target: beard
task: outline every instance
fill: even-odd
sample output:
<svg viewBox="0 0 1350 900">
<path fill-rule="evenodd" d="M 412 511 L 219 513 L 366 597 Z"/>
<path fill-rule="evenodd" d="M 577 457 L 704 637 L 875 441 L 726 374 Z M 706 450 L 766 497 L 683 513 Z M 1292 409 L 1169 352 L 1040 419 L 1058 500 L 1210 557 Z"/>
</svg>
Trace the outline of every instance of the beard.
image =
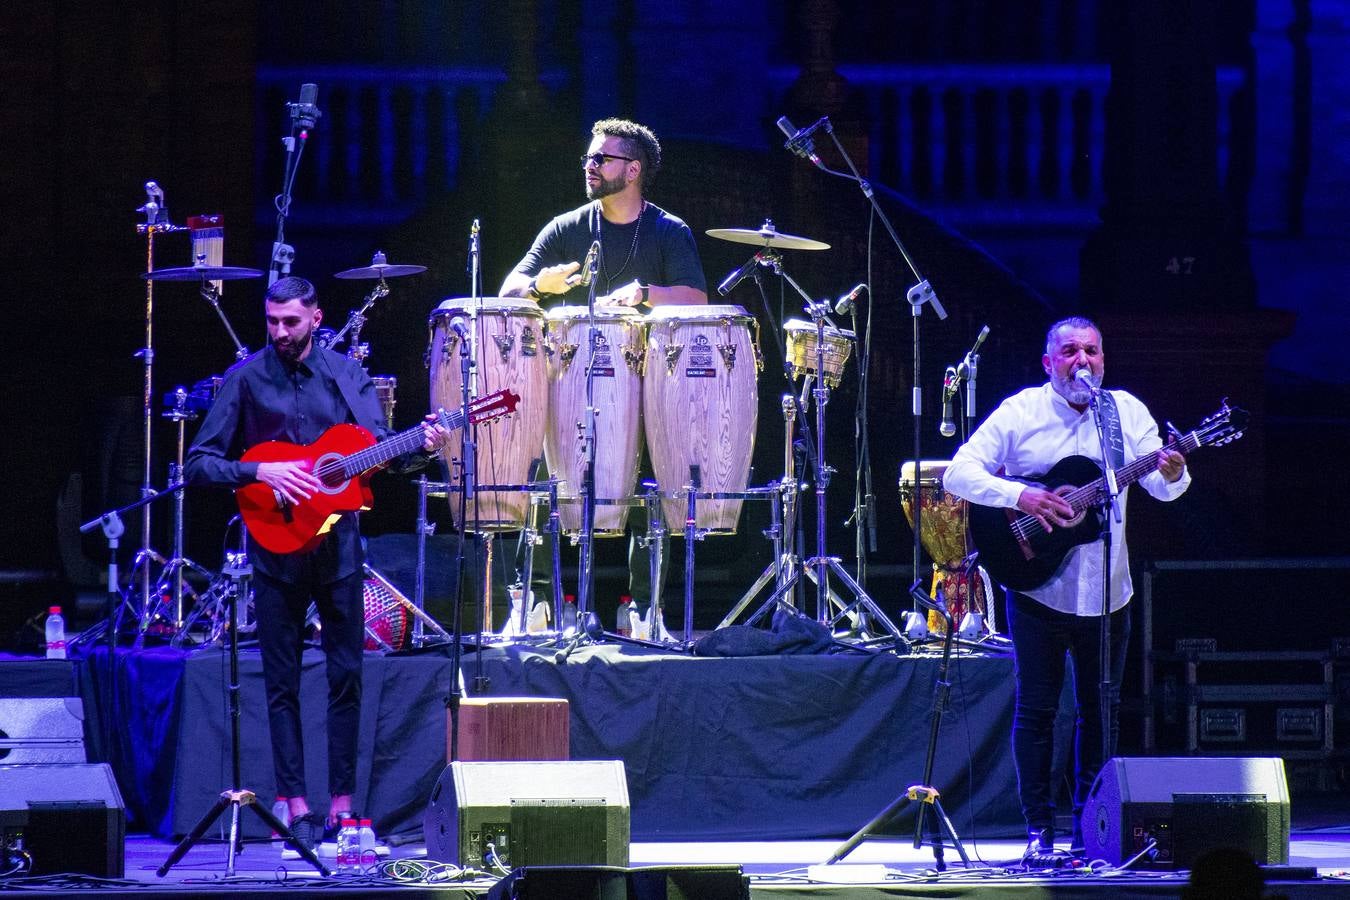
<svg viewBox="0 0 1350 900">
<path fill-rule="evenodd" d="M 282 360 L 290 365 L 296 365 L 312 342 L 313 330 L 312 326 L 303 336 L 292 336 L 283 341 L 279 340 L 273 342 L 275 351 Z"/>
<path fill-rule="evenodd" d="M 1055 373 L 1051 379 L 1054 390 L 1072 404 L 1079 406 L 1086 406 L 1092 401 L 1092 391 L 1075 377 L 1065 377 Z M 1091 379 L 1094 387 L 1100 388 L 1101 379 L 1095 376 Z"/>
<path fill-rule="evenodd" d="M 616 194 L 624 189 L 626 183 L 622 177 L 607 179 L 597 174 L 598 182 L 593 188 L 589 181 L 586 182 L 586 195 L 588 200 L 595 200 Z"/>
</svg>

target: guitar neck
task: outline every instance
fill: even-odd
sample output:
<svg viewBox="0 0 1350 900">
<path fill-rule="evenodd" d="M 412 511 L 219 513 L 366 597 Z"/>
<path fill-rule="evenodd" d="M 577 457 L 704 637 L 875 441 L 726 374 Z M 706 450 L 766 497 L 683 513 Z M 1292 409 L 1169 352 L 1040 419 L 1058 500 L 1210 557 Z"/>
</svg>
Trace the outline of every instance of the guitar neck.
<svg viewBox="0 0 1350 900">
<path fill-rule="evenodd" d="M 1154 452 L 1138 458 L 1126 465 L 1116 470 L 1117 487 L 1122 490 L 1159 468 L 1158 453 Z M 1106 480 L 1104 476 L 1071 492 L 1069 500 L 1076 511 L 1098 502 L 1106 489 Z M 1185 456 L 1201 446 L 1195 434 L 1191 433 L 1186 435 L 1176 443 L 1175 448 Z"/>
<path fill-rule="evenodd" d="M 343 458 L 337 462 L 342 466 L 344 476 L 348 478 L 358 477 L 383 466 L 398 457 L 415 450 L 423 445 L 425 438 L 421 423 L 389 438 Z M 461 427 L 464 418 L 462 409 L 452 412 L 441 411 L 440 422 L 448 431 Z"/>
</svg>

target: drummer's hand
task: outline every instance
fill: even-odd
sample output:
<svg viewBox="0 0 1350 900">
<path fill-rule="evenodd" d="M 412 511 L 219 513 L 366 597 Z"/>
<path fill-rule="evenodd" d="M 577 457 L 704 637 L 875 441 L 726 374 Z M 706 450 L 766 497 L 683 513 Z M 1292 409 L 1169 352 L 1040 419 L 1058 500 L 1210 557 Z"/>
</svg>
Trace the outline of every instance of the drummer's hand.
<svg viewBox="0 0 1350 900">
<path fill-rule="evenodd" d="M 1017 508 L 1023 512 L 1036 518 L 1048 532 L 1054 531 L 1054 525 L 1064 525 L 1075 517 L 1072 506 L 1059 495 L 1035 486 L 1028 485 L 1022 492 L 1018 499 Z"/>
<path fill-rule="evenodd" d="M 293 504 L 309 499 L 312 494 L 321 490 L 323 486 L 321 481 L 308 470 L 309 462 L 288 461 L 290 462 L 267 462 L 259 464 L 256 475 L 257 479 L 271 487 L 281 500 Z"/>
<path fill-rule="evenodd" d="M 572 262 L 543 268 L 535 278 L 535 284 L 538 291 L 542 294 L 560 294 L 565 292 L 581 281 L 578 273 L 580 266 L 580 262 Z"/>
<path fill-rule="evenodd" d="M 1164 447 L 1157 451 L 1158 469 L 1168 483 L 1175 483 L 1181 476 L 1185 466 L 1185 457 L 1179 452 L 1169 447 Z"/>
<path fill-rule="evenodd" d="M 634 307 L 639 305 L 642 301 L 642 288 L 638 279 L 623 285 L 604 297 L 597 299 L 597 305 L 608 306 L 619 306 Z"/>
<path fill-rule="evenodd" d="M 422 425 L 424 437 L 423 450 L 429 453 L 438 451 L 446 445 L 450 437 L 450 433 L 443 425 L 439 424 L 437 413 L 428 413 Z"/>
</svg>

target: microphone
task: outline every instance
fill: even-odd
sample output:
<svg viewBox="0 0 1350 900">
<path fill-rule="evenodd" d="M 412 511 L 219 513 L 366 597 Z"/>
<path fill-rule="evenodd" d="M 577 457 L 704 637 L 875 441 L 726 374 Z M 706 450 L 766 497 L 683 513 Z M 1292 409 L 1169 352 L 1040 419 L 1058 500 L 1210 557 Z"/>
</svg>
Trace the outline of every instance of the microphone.
<svg viewBox="0 0 1350 900">
<path fill-rule="evenodd" d="M 1091 369 L 1083 368 L 1076 371 L 1073 376 L 1073 379 L 1079 382 L 1094 394 L 1099 388 L 1097 380 L 1090 370 Z"/>
<path fill-rule="evenodd" d="M 468 323 L 466 318 L 462 316 L 453 316 L 448 324 L 451 330 L 463 340 L 468 340 Z"/>
<path fill-rule="evenodd" d="M 939 434 L 944 437 L 953 437 L 956 432 L 953 413 L 953 404 L 952 400 L 957 388 L 957 371 L 954 367 L 948 366 L 944 375 L 943 391 L 942 416 L 939 427 Z"/>
<path fill-rule="evenodd" d="M 731 273 L 719 284 L 717 289 L 720 295 L 725 296 L 752 272 L 761 260 L 761 254 L 757 252 L 756 254 Z"/>
<path fill-rule="evenodd" d="M 869 286 L 865 283 L 859 283 L 847 293 L 840 297 L 834 306 L 834 310 L 837 315 L 845 315 L 850 313 L 854 310 L 855 302 L 858 298 Z"/>
<path fill-rule="evenodd" d="M 579 286 L 589 286 L 594 277 L 597 273 L 599 256 L 601 248 L 600 240 L 596 240 L 591 244 L 581 267 Z"/>
<path fill-rule="evenodd" d="M 824 165 L 816 154 L 810 136 L 827 119 L 823 118 L 811 127 L 803 131 L 798 131 L 785 116 L 780 116 L 776 124 L 788 139 L 784 146 L 796 155 L 811 162 L 815 167 L 823 169 Z"/>
<path fill-rule="evenodd" d="M 316 104 L 317 96 L 317 85 L 313 83 L 305 83 L 301 85 L 299 100 L 295 103 L 288 103 L 294 126 L 305 129 L 313 128 L 322 114 Z"/>
</svg>

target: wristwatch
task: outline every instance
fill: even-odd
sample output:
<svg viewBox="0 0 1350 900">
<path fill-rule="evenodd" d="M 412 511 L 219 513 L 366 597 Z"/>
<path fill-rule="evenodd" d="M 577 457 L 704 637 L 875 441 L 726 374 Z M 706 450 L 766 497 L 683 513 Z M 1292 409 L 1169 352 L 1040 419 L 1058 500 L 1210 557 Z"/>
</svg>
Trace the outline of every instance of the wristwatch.
<svg viewBox="0 0 1350 900">
<path fill-rule="evenodd" d="M 641 284 L 639 285 L 640 293 L 640 304 L 645 305 L 649 304 L 649 285 Z"/>
</svg>

